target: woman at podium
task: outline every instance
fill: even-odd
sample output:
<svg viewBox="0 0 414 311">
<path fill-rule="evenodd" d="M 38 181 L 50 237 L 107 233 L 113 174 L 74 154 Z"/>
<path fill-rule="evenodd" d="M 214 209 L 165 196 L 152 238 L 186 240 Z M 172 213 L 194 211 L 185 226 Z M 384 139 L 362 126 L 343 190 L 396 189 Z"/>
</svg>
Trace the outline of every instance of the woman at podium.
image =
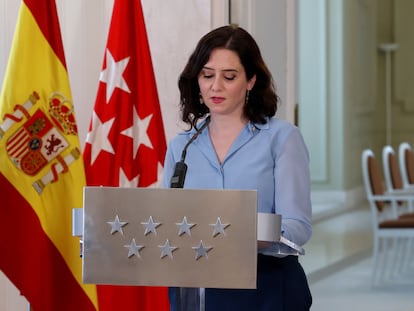
<svg viewBox="0 0 414 311">
<path fill-rule="evenodd" d="M 255 189 L 258 194 L 258 212 L 282 215 L 282 237 L 302 247 L 311 237 L 311 211 L 309 158 L 307 149 L 299 129 L 287 121 L 275 118 L 279 102 L 271 74 L 253 37 L 242 28 L 231 25 L 212 30 L 201 38 L 179 78 L 181 118 L 188 125 L 188 129 L 171 140 L 167 151 L 164 172 L 164 187 L 207 189 Z M 312 298 L 304 271 L 296 256 L 288 246 L 277 242 L 258 242 L 257 289 L 205 289 L 203 305 L 207 311 L 230 310 L 276 310 L 300 311 L 309 310 L 312 303 Z M 176 310 L 176 290 L 170 289 L 171 309 Z M 182 310 L 195 310 L 196 306 L 186 305 L 182 300 Z"/>
</svg>

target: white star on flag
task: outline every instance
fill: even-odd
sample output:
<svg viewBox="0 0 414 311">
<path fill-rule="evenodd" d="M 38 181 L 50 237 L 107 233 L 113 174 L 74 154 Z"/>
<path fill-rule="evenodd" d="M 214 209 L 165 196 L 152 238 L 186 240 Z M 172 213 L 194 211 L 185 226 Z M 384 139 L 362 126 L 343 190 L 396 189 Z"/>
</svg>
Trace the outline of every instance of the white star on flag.
<svg viewBox="0 0 414 311">
<path fill-rule="evenodd" d="M 100 81 L 107 83 L 106 98 L 106 103 L 109 103 L 111 97 L 115 88 L 117 87 L 126 92 L 131 94 L 131 92 L 126 82 L 123 77 L 123 74 L 129 61 L 129 57 L 123 59 L 117 62 L 116 63 L 114 59 L 108 48 L 106 51 L 106 68 L 101 72 L 100 77 Z"/>
<path fill-rule="evenodd" d="M 133 158 L 136 158 L 139 147 L 141 144 L 145 145 L 151 149 L 154 149 L 150 139 L 148 135 L 148 127 L 153 115 L 149 115 L 143 119 L 140 118 L 134 107 L 133 109 L 133 125 L 130 127 L 122 131 L 121 134 L 133 139 Z"/>
<path fill-rule="evenodd" d="M 139 180 L 139 175 L 138 175 L 134 177 L 130 180 L 126 175 L 123 169 L 121 168 L 120 167 L 119 174 L 119 185 L 117 186 L 121 187 L 132 188 L 137 187 Z"/>
<path fill-rule="evenodd" d="M 101 151 L 102 150 L 106 151 L 112 154 L 115 154 L 113 147 L 109 140 L 108 136 L 115 118 L 110 119 L 104 123 L 102 123 L 97 114 L 93 110 L 92 121 L 92 127 L 90 133 L 89 131 L 86 138 L 86 142 L 91 144 L 91 164 L 93 164 Z"/>
</svg>

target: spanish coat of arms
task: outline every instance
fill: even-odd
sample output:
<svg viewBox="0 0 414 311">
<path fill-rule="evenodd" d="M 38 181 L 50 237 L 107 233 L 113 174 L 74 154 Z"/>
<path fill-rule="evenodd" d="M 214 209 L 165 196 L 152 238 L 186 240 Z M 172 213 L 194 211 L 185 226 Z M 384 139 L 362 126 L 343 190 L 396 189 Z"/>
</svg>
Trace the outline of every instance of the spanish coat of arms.
<svg viewBox="0 0 414 311">
<path fill-rule="evenodd" d="M 33 185 L 37 192 L 41 193 L 46 184 L 56 182 L 59 174 L 67 172 L 69 164 L 81 156 L 78 147 L 73 148 L 67 156 L 63 158 L 62 153 L 71 146 L 65 137 L 68 135 L 77 135 L 77 128 L 72 105 L 62 94 L 54 93 L 49 97 L 49 109 L 47 114 L 40 109 L 36 109 L 32 115 L 29 111 L 41 97 L 34 91 L 23 105 L 15 105 L 13 114 L 5 114 L 4 121 L 0 126 L 0 140 L 10 127 L 16 123 L 21 123 L 20 127 L 7 139 L 6 146 L 6 150 L 9 157 L 16 167 L 29 176 L 37 176 L 48 163 L 52 162 L 51 169 L 41 178 L 36 181 Z"/>
</svg>

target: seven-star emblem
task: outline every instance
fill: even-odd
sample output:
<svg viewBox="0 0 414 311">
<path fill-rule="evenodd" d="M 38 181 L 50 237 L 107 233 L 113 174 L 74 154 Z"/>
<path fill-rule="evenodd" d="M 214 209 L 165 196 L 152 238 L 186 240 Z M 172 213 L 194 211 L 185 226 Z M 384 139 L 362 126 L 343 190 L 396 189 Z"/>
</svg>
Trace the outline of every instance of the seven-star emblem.
<svg viewBox="0 0 414 311">
<path fill-rule="evenodd" d="M 145 247 L 142 245 L 137 245 L 135 239 L 133 238 L 130 244 L 126 245 L 123 246 L 127 248 L 128 248 L 128 258 L 129 258 L 135 255 L 136 256 L 139 258 L 141 258 L 140 254 L 140 250 Z"/>
<path fill-rule="evenodd" d="M 196 251 L 196 254 L 195 259 L 197 260 L 202 257 L 204 257 L 208 258 L 208 254 L 207 253 L 214 247 L 208 246 L 204 246 L 203 242 L 201 239 L 200 242 L 198 246 L 194 247 L 191 248 Z"/>
<path fill-rule="evenodd" d="M 120 221 L 119 217 L 120 216 L 116 215 L 114 221 L 108 221 L 107 223 L 111 225 L 111 234 L 113 234 L 117 232 L 120 232 L 123 236 L 123 232 L 122 227 L 129 223 L 127 222 Z"/>
<path fill-rule="evenodd" d="M 201 239 L 200 243 L 192 248 L 196 253 L 195 259 L 197 260 L 203 257 L 208 258 L 208 252 L 214 247 L 210 246 L 205 246 Z M 161 248 L 161 253 L 160 257 L 161 259 L 167 256 L 173 259 L 173 252 L 179 248 L 171 245 L 169 239 L 166 239 L 164 245 L 160 245 L 157 247 Z M 141 258 L 140 252 L 144 245 L 137 245 L 134 237 L 129 244 L 123 246 L 128 248 L 128 258 L 135 256 Z M 120 222 L 119 216 L 116 214 L 114 221 L 108 221 L 107 223 L 111 225 L 111 235 L 119 231 L 123 236 L 123 227 L 129 223 L 121 220 Z M 197 224 L 189 223 L 185 215 L 181 223 L 176 223 L 179 228 L 178 236 L 180 236 L 186 233 L 191 237 L 191 228 Z M 162 223 L 155 222 L 150 215 L 147 222 L 141 222 L 145 227 L 144 235 L 151 233 L 157 234 L 156 228 L 160 226 Z M 208 224 L 214 227 L 213 236 L 214 237 L 220 234 L 226 235 L 225 230 L 231 224 L 222 224 L 220 217 L 217 217 L 216 224 Z"/>
<path fill-rule="evenodd" d="M 148 220 L 148 222 L 140 222 L 145 226 L 145 230 L 144 235 L 147 235 L 152 232 L 152 234 L 153 232 L 156 236 L 157 234 L 156 228 L 162 224 L 154 222 L 152 216 L 150 216 Z"/>
<path fill-rule="evenodd" d="M 218 217 L 216 222 L 215 224 L 211 224 L 209 225 L 214 227 L 213 236 L 214 237 L 220 234 L 226 235 L 225 233 L 225 229 L 231 224 L 222 224 L 220 217 Z"/>
<path fill-rule="evenodd" d="M 186 216 L 184 216 L 182 222 L 180 223 L 176 223 L 177 226 L 179 226 L 179 230 L 178 235 L 180 236 L 186 233 L 187 234 L 190 236 L 191 236 L 191 228 L 196 225 L 194 224 L 188 223 L 187 220 Z"/>
<path fill-rule="evenodd" d="M 164 245 L 160 245 L 157 247 L 161 248 L 161 255 L 160 257 L 161 259 L 165 257 L 165 256 L 169 256 L 172 260 L 173 256 L 173 252 L 179 248 L 177 247 L 171 246 L 169 240 L 167 239 Z"/>
</svg>

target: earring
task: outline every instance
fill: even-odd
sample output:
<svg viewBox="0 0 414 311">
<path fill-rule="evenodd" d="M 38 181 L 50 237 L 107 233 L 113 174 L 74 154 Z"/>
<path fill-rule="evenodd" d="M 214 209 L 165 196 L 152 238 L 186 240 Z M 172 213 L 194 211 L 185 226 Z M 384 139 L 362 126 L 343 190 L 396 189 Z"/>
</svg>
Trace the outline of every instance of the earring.
<svg viewBox="0 0 414 311">
<path fill-rule="evenodd" d="M 247 105 L 249 100 L 249 96 L 250 90 L 248 90 L 246 91 L 245 104 Z"/>
<path fill-rule="evenodd" d="M 200 91 L 199 96 L 199 102 L 201 106 L 202 104 L 203 106 L 204 102 L 203 98 Z"/>
</svg>

